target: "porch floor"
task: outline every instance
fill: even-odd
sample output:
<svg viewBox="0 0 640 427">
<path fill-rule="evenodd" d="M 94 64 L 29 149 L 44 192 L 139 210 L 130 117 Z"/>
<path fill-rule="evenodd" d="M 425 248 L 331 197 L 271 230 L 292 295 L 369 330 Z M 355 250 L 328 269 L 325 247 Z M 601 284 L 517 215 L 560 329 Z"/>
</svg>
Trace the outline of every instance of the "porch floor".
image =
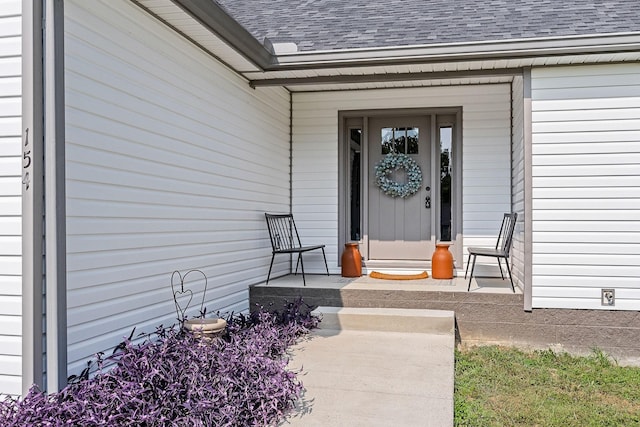
<svg viewBox="0 0 640 427">
<path fill-rule="evenodd" d="M 301 274 L 291 274 L 275 278 L 271 278 L 268 285 L 261 283 L 253 287 L 326 289 L 341 290 L 416 291 L 447 292 L 462 292 L 467 293 L 468 280 L 462 276 L 447 280 L 440 280 L 431 278 L 412 280 L 395 280 L 377 279 L 366 276 L 354 278 L 347 278 L 336 275 L 306 274 L 306 286 L 304 286 Z M 513 294 L 509 280 L 505 279 L 489 277 L 477 277 L 473 276 L 469 293 L 480 293 Z M 516 294 L 522 294 L 520 288 L 516 287 Z"/>
<path fill-rule="evenodd" d="M 508 279 L 481 277 L 473 278 L 470 291 L 467 291 L 467 280 L 460 276 L 450 280 L 421 279 L 417 280 L 394 280 L 374 279 L 368 276 L 353 278 L 346 278 L 336 275 L 307 274 L 305 287 L 301 275 L 291 275 L 270 279 L 268 286 L 262 283 L 249 287 L 249 300 L 251 309 L 262 307 L 274 309 L 281 309 L 286 301 L 291 302 L 301 297 L 309 306 L 378 308 L 429 309 L 455 312 L 457 339 L 463 342 L 493 342 L 510 343 L 522 336 L 536 335 L 531 330 L 532 316 L 524 311 L 524 296 L 519 288 L 513 293 Z"/>
</svg>

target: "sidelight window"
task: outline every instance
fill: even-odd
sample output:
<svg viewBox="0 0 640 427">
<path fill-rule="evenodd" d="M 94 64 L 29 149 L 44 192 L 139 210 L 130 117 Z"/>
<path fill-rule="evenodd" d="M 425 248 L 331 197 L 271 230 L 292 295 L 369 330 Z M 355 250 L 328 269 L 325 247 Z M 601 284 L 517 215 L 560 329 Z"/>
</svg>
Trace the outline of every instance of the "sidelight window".
<svg viewBox="0 0 640 427">
<path fill-rule="evenodd" d="M 450 241 L 452 237 L 451 233 L 452 227 L 452 175 L 453 171 L 452 154 L 452 132 L 453 128 L 450 126 L 439 127 L 440 150 L 440 240 L 445 241 Z"/>
<path fill-rule="evenodd" d="M 349 141 L 349 186 L 350 190 L 349 201 L 349 226 L 350 240 L 355 241 L 360 241 L 362 236 L 361 231 L 361 178 L 362 130 L 361 126 L 348 129 Z"/>
</svg>

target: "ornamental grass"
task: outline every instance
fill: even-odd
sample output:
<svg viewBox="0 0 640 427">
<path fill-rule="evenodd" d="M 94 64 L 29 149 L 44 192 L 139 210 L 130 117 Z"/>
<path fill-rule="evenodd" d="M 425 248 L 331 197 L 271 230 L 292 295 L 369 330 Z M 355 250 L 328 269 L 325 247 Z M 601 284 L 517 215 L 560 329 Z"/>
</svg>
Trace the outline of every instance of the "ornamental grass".
<svg viewBox="0 0 640 427">
<path fill-rule="evenodd" d="M 58 393 L 45 394 L 34 385 L 25 397 L 19 400 L 9 398 L 0 403 L 0 426 L 20 426 L 271 426 L 282 420 L 293 407 L 304 388 L 295 373 L 287 370 L 286 349 L 319 323 L 319 319 L 310 315 L 311 308 L 299 300 L 285 305 L 284 310 L 271 312 L 261 309 L 248 316 L 241 314 L 227 316 L 228 326 L 223 336 L 217 340 L 206 342 L 182 331 L 178 327 L 160 328 L 154 333 L 132 342 L 133 335 L 117 346 L 111 356 L 97 355 L 96 360 L 79 376 L 70 378 L 70 383 Z"/>
</svg>

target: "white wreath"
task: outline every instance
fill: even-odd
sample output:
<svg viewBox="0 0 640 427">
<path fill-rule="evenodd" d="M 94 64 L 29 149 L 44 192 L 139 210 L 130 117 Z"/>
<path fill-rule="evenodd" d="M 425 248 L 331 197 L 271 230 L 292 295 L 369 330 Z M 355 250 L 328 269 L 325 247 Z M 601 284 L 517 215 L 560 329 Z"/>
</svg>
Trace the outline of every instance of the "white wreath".
<svg viewBox="0 0 640 427">
<path fill-rule="evenodd" d="M 374 166 L 376 183 L 382 192 L 388 196 L 405 198 L 414 194 L 420 189 L 422 182 L 422 173 L 419 165 L 410 157 L 404 154 L 398 153 L 391 153 L 387 155 L 378 163 Z M 400 169 L 405 169 L 407 180 L 406 184 L 393 181 L 388 177 L 391 173 Z"/>
</svg>

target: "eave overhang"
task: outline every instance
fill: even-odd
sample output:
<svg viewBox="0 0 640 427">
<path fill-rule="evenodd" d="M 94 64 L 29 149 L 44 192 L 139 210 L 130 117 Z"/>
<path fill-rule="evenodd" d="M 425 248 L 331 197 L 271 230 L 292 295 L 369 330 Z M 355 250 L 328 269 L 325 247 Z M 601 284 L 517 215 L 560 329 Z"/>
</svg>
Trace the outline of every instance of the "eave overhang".
<svg viewBox="0 0 640 427">
<path fill-rule="evenodd" d="M 264 70 L 269 68 L 276 59 L 274 55 L 259 42 L 243 27 L 236 21 L 222 8 L 215 2 L 211 0 L 170 0 L 173 3 L 215 35 L 231 46 L 233 49 L 260 69 Z"/>
<path fill-rule="evenodd" d="M 571 64 L 640 61 L 640 32 L 500 40 L 371 48 L 297 52 L 276 54 L 276 49 L 266 40 L 264 45 L 256 39 L 218 4 L 211 0 L 132 0 L 246 78 L 252 87 L 267 86 L 299 87 L 315 90 L 337 85 L 371 87 L 371 82 L 385 83 L 392 86 L 404 81 L 441 81 L 445 83 L 451 79 L 476 79 L 481 78 L 504 79 L 522 72 L 523 67 Z M 170 4 L 173 9 L 173 16 L 165 12 Z"/>
<path fill-rule="evenodd" d="M 186 13 L 228 44 L 237 52 L 264 71 L 278 71 L 300 69 L 334 68 L 344 66 L 390 65 L 412 63 L 470 61 L 488 59 L 494 60 L 565 55 L 578 55 L 602 53 L 616 53 L 640 50 L 640 32 L 505 40 L 501 40 L 372 48 L 299 52 L 276 55 L 257 40 L 213 0 L 170 0 Z"/>
<path fill-rule="evenodd" d="M 462 61 L 495 60 L 608 53 L 618 53 L 634 51 L 640 51 L 640 33 L 609 34 L 523 39 L 472 42 L 377 48 L 302 52 L 291 54 L 281 54 L 274 59 L 277 64 L 264 71 L 280 69 L 317 68 L 348 66 L 394 65 L 412 63 L 457 62 Z"/>
<path fill-rule="evenodd" d="M 382 82 L 395 82 L 421 80 L 442 80 L 457 79 L 503 77 L 507 76 L 511 77 L 522 74 L 522 68 L 504 68 L 491 70 L 481 69 L 477 70 L 455 71 L 429 72 L 405 72 L 358 74 L 349 74 L 327 75 L 308 77 L 293 77 L 254 79 L 250 81 L 250 87 L 271 86 L 305 86 L 327 84 L 348 84 Z"/>
</svg>

